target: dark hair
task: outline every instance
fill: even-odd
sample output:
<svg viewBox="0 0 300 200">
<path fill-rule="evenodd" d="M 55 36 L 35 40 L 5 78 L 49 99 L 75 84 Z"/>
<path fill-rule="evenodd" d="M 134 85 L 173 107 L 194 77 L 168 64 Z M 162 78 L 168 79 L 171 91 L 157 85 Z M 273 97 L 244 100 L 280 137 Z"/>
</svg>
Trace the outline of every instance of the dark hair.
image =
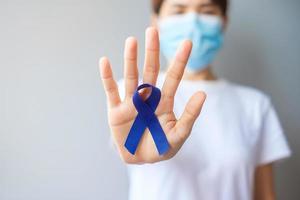
<svg viewBox="0 0 300 200">
<path fill-rule="evenodd" d="M 228 5 L 228 1 L 230 0 L 211 0 L 213 3 L 220 7 L 223 15 L 225 16 L 227 15 Z M 154 13 L 159 14 L 161 6 L 164 0 L 151 0 L 152 2 L 152 9 Z"/>
</svg>

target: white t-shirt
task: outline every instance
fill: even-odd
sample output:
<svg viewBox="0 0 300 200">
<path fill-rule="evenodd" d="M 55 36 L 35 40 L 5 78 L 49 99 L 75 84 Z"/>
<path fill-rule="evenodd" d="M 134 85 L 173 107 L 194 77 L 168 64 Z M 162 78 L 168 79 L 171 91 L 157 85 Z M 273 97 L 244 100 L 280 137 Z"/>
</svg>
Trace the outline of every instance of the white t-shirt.
<svg viewBox="0 0 300 200">
<path fill-rule="evenodd" d="M 135 165 L 128 165 L 129 179 L 130 184 L 129 195 L 129 200 L 252 200 L 253 185 L 255 168 L 259 165 L 270 163 L 290 156 L 291 152 L 273 107 L 268 97 L 258 90 L 234 84 L 225 80 L 209 81 L 192 81 L 182 80 L 175 96 L 174 111 L 177 118 L 181 115 L 188 100 L 195 92 L 201 90 L 206 92 L 207 98 L 200 115 L 194 125 L 190 136 L 176 155 L 172 159 L 153 164 Z M 156 85 L 161 89 L 164 79 L 164 74 L 160 74 Z"/>
</svg>

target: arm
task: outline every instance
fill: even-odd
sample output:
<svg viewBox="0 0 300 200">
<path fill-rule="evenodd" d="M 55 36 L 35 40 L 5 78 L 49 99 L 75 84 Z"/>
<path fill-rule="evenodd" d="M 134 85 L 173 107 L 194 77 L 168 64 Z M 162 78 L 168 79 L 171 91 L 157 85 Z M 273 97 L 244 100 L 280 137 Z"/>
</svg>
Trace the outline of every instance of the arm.
<svg viewBox="0 0 300 200">
<path fill-rule="evenodd" d="M 273 180 L 274 180 L 273 174 L 273 170 L 272 163 L 270 164 L 259 166 L 257 167 L 255 172 L 254 189 L 254 200 L 275 200 L 275 193 L 274 184 Z"/>
</svg>

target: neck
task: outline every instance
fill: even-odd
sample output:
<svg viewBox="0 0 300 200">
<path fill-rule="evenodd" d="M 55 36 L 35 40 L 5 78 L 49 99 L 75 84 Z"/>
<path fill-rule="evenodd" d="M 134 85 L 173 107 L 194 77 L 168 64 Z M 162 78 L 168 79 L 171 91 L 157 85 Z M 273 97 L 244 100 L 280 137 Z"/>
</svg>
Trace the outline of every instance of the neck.
<svg viewBox="0 0 300 200">
<path fill-rule="evenodd" d="M 216 80 L 217 78 L 212 71 L 211 66 L 209 66 L 204 69 L 198 72 L 190 72 L 186 70 L 185 71 L 183 77 L 184 80 Z"/>
</svg>

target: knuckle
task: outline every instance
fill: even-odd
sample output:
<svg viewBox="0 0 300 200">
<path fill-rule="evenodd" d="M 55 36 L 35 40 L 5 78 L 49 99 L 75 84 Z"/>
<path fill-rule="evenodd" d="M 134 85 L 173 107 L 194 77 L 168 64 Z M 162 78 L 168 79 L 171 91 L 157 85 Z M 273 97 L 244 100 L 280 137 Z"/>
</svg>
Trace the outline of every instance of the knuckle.
<svg viewBox="0 0 300 200">
<path fill-rule="evenodd" d="M 175 80 L 178 81 L 182 78 L 181 77 L 175 70 L 169 70 L 168 73 L 168 75 L 170 78 Z"/>
<path fill-rule="evenodd" d="M 106 87 L 107 94 L 108 93 L 113 93 L 116 89 L 117 88 L 113 86 L 110 86 Z"/>
<path fill-rule="evenodd" d="M 158 71 L 155 66 L 150 65 L 146 65 L 148 66 L 145 66 L 145 73 L 149 74 L 153 74 L 151 75 L 158 73 Z"/>
<path fill-rule="evenodd" d="M 137 79 L 137 75 L 135 74 L 126 74 L 125 77 L 125 79 L 132 81 L 136 81 Z"/>
<path fill-rule="evenodd" d="M 161 95 L 163 100 L 164 99 L 168 101 L 168 103 L 174 104 L 173 103 L 174 95 L 170 93 L 164 92 L 162 90 Z"/>
<path fill-rule="evenodd" d="M 185 109 L 186 115 L 189 119 L 193 119 L 197 116 L 197 112 L 195 108 L 192 108 L 188 107 Z"/>
</svg>

